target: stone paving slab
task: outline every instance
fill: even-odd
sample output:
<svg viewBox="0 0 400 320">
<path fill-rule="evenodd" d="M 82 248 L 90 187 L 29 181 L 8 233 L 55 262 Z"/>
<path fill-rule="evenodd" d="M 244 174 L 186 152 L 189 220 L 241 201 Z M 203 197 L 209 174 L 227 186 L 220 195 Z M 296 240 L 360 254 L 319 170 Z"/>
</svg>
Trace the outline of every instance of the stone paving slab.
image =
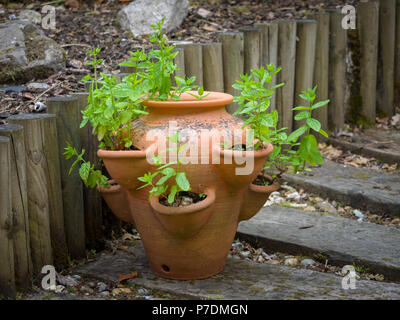
<svg viewBox="0 0 400 320">
<path fill-rule="evenodd" d="M 305 269 L 298 269 L 282 266 L 259 264 L 253 262 L 229 258 L 224 271 L 218 275 L 203 280 L 183 281 L 163 279 L 152 274 L 148 265 L 142 245 L 139 241 L 135 246 L 131 248 L 131 252 L 117 251 L 115 255 L 109 254 L 103 255 L 96 261 L 75 269 L 73 272 L 107 281 L 112 281 L 116 284 L 118 273 L 124 274 L 137 271 L 138 277 L 128 282 L 148 288 L 192 299 L 242 299 L 246 300 L 289 299 L 352 299 L 400 299 L 400 284 L 378 282 L 363 280 L 357 281 L 355 290 L 343 290 L 341 284 L 342 278 L 334 275 Z"/>
<path fill-rule="evenodd" d="M 276 206 L 264 207 L 257 215 L 248 221 L 240 222 L 238 229 L 238 234 L 240 238 L 272 252 L 283 252 L 293 254 L 300 254 L 312 256 L 316 254 L 322 254 L 328 259 L 330 264 L 341 266 L 354 263 L 368 268 L 370 272 L 384 274 L 386 279 L 400 280 L 400 229 L 393 226 L 383 226 L 367 222 L 360 222 L 346 218 L 295 209 Z"/>
<path fill-rule="evenodd" d="M 373 170 L 364 169 L 347 166 L 329 161 L 325 161 L 324 165 L 318 168 L 313 168 L 311 172 L 306 172 L 298 174 L 284 174 L 282 178 L 292 185 L 303 188 L 308 192 L 318 194 L 323 197 L 329 198 L 362 210 L 368 210 L 372 213 L 393 216 L 400 216 L 400 175 L 394 173 L 388 174 Z"/>
<path fill-rule="evenodd" d="M 337 147 L 339 147 L 357 154 L 374 157 L 383 162 L 390 163 L 396 163 L 400 164 L 400 131 L 392 129 L 388 130 L 373 128 L 375 129 L 368 129 L 360 134 L 356 133 L 350 138 L 329 138 L 327 142 Z"/>
</svg>

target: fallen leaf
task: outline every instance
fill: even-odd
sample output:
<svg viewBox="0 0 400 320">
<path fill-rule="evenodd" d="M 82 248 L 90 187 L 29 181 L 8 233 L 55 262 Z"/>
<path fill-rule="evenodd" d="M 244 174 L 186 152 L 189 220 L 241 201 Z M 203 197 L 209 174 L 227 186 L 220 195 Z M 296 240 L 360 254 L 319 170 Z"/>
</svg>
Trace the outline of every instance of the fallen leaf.
<svg viewBox="0 0 400 320">
<path fill-rule="evenodd" d="M 207 24 L 205 25 L 201 28 L 207 31 L 214 32 L 218 31 L 217 28 L 214 27 Z"/>
<path fill-rule="evenodd" d="M 119 283 L 126 280 L 132 279 L 138 276 L 138 272 L 132 272 L 134 273 L 126 274 L 118 274 L 118 281 Z"/>
</svg>

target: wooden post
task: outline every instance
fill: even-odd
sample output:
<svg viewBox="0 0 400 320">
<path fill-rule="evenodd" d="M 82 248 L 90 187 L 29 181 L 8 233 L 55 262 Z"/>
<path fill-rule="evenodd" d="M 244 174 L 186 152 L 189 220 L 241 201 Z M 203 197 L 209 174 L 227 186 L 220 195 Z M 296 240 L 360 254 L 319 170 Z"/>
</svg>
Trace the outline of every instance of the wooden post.
<svg viewBox="0 0 400 320">
<path fill-rule="evenodd" d="M 0 135 L 10 138 L 11 162 L 11 192 L 13 223 L 12 233 L 14 246 L 14 264 L 16 285 L 20 290 L 25 291 L 30 287 L 32 278 L 32 267 L 30 243 L 28 207 L 27 188 L 26 165 L 25 147 L 23 126 L 9 124 L 0 126 Z"/>
<path fill-rule="evenodd" d="M 132 73 L 118 73 L 116 76 L 117 83 L 122 83 L 122 80 L 126 77 L 130 75 Z M 86 103 L 84 107 L 86 107 L 87 103 L 87 99 L 86 102 L 84 103 Z"/>
<path fill-rule="evenodd" d="M 203 73 L 202 60 L 203 62 L 202 53 L 202 48 L 201 44 L 197 43 L 179 43 L 175 45 L 178 48 L 182 48 L 184 51 L 184 56 L 185 68 L 186 76 L 189 77 L 196 76 L 195 84 L 199 86 L 203 86 Z"/>
<path fill-rule="evenodd" d="M 273 63 L 275 67 L 278 67 L 278 23 L 274 22 L 275 23 L 271 23 L 268 25 L 269 35 L 269 63 Z M 275 110 L 276 108 L 276 92 L 271 98 L 271 110 Z M 271 83 L 272 86 L 275 86 L 277 83 L 277 77 L 274 77 Z"/>
<path fill-rule="evenodd" d="M 317 92 L 318 100 L 323 101 L 329 99 L 329 24 L 330 18 L 328 12 L 322 12 L 315 14 L 309 16 L 311 18 L 317 21 L 317 39 L 316 43 L 314 75 L 314 85 L 318 86 Z M 324 131 L 328 129 L 328 106 L 325 107 L 316 109 L 313 113 L 313 117 L 319 120 Z M 318 135 L 319 140 L 325 139 L 322 135 Z"/>
<path fill-rule="evenodd" d="M 396 30 L 395 32 L 396 36 L 395 43 L 395 75 L 395 93 L 396 95 L 395 100 L 396 98 L 395 103 L 398 105 L 400 102 L 400 0 L 396 0 Z"/>
<path fill-rule="evenodd" d="M 261 35 L 262 40 L 261 53 L 262 51 L 261 58 L 261 64 L 264 68 L 271 63 L 277 68 L 278 43 L 278 23 L 257 23 L 253 25 L 257 28 L 261 29 L 262 37 Z M 271 104 L 269 110 L 272 111 L 276 108 L 276 93 L 271 98 Z M 271 82 L 271 86 L 275 86 L 277 77 L 274 77 Z"/>
<path fill-rule="evenodd" d="M 177 51 L 179 52 L 177 56 L 174 58 L 174 62 L 177 66 L 179 68 L 175 71 L 174 76 L 179 76 L 180 77 L 185 78 L 185 58 L 184 49 L 182 48 L 176 48 L 172 51 Z M 173 76 L 173 78 L 172 80 L 174 85 L 176 85 L 174 78 Z"/>
<path fill-rule="evenodd" d="M 378 107 L 388 116 L 392 116 L 394 112 L 394 66 L 395 38 L 396 16 L 396 0 L 380 0 L 379 19 L 379 42 L 380 64 L 378 76 Z"/>
<path fill-rule="evenodd" d="M 244 73 L 250 74 L 252 68 L 259 68 L 261 61 L 261 40 L 262 34 L 260 29 L 251 27 L 245 27 L 238 30 L 243 33 L 244 37 Z"/>
<path fill-rule="evenodd" d="M 80 259 L 86 256 L 85 245 L 85 236 L 83 195 L 81 178 L 80 178 L 78 170 L 74 170 L 69 176 L 69 171 L 74 159 L 67 160 L 63 155 L 64 148 L 68 142 L 78 150 L 81 150 L 81 146 L 79 126 L 81 117 L 77 98 L 73 97 L 55 97 L 47 99 L 47 109 L 49 113 L 56 114 L 58 138 L 61 179 L 65 227 L 69 252 L 72 258 Z"/>
<path fill-rule="evenodd" d="M 240 80 L 240 76 L 244 71 L 244 48 L 243 33 L 239 32 L 231 32 L 227 33 L 220 33 L 219 38 L 222 44 L 223 65 L 224 79 L 224 86 L 225 92 L 230 94 L 234 96 L 240 94 L 237 90 L 232 87 L 236 80 Z M 227 112 L 233 113 L 237 108 L 237 103 L 233 103 L 227 107 Z"/>
<path fill-rule="evenodd" d="M 343 128 L 345 115 L 345 102 L 346 80 L 346 65 L 347 43 L 347 31 L 342 26 L 342 22 L 343 16 L 340 10 L 328 10 L 330 17 L 330 34 L 329 79 L 329 95 L 330 103 L 328 107 L 329 123 L 329 127 L 333 130 L 338 130 Z"/>
<path fill-rule="evenodd" d="M 314 72 L 315 58 L 317 34 L 317 22 L 314 20 L 299 20 L 297 23 L 297 36 L 298 40 L 296 50 L 296 60 L 295 83 L 295 106 L 303 106 L 306 102 L 299 96 L 302 92 L 314 87 Z M 294 129 L 296 129 L 303 125 L 305 121 L 294 121 Z M 298 110 L 295 114 L 299 113 Z"/>
<path fill-rule="evenodd" d="M 287 127 L 289 133 L 291 132 L 293 120 L 293 112 L 292 110 L 294 102 L 295 79 L 296 57 L 296 42 L 297 26 L 296 21 L 287 20 L 279 21 L 278 42 L 279 40 L 278 65 L 283 68 L 279 75 L 278 83 L 285 83 L 285 85 L 277 90 L 277 110 L 279 114 L 279 128 Z"/>
<path fill-rule="evenodd" d="M 223 73 L 222 50 L 222 43 L 207 43 L 202 45 L 203 67 L 203 77 L 204 89 L 208 91 L 224 92 Z"/>
<path fill-rule="evenodd" d="M 85 224 L 86 246 L 91 249 L 100 249 L 103 243 L 103 238 L 104 238 L 102 226 L 103 219 L 102 218 L 102 201 L 100 193 L 94 188 L 88 188 L 84 186 L 83 187 L 84 208 Z M 102 169 L 97 156 L 97 147 L 99 143 L 96 136 L 92 132 L 92 128 L 88 122 L 85 127 L 80 129 L 81 148 L 86 150 L 84 157 L 86 161 L 90 161 L 91 164 L 94 164 L 96 169 Z M 72 95 L 78 99 L 78 106 L 81 112 L 87 105 L 88 101 L 88 93 L 75 93 Z"/>
<path fill-rule="evenodd" d="M 378 36 L 379 32 L 379 2 L 360 2 L 358 5 L 358 28 L 361 50 L 360 63 L 360 94 L 362 98 L 362 110 L 364 115 L 373 123 L 375 123 L 376 115 L 376 99 L 377 77 L 378 55 L 378 48 L 379 40 Z"/>
<path fill-rule="evenodd" d="M 125 73 L 129 74 L 134 73 L 136 69 L 135 67 L 127 66 L 120 66 L 120 73 Z"/>
<path fill-rule="evenodd" d="M 6 297 L 10 298 L 14 298 L 16 294 L 14 268 L 14 258 L 12 234 L 12 226 L 13 222 L 12 215 L 11 185 L 12 181 L 11 174 L 11 154 L 10 147 L 11 143 L 9 138 L 0 136 L 0 197 L 0 262 L 0 293 Z"/>
<path fill-rule="evenodd" d="M 59 217 L 55 220 L 59 223 L 60 217 L 57 215 L 62 215 L 62 206 L 59 205 L 60 200 L 56 197 L 52 196 L 52 192 L 59 192 L 60 184 L 56 184 L 51 176 L 56 173 L 55 167 L 59 169 L 58 159 L 52 157 L 54 150 L 58 151 L 58 146 L 56 141 L 57 135 L 55 128 L 55 116 L 48 114 L 18 114 L 8 118 L 8 123 L 22 125 L 24 129 L 24 139 L 26 158 L 26 163 L 28 199 L 29 226 L 31 249 L 31 253 L 34 273 L 39 274 L 44 265 L 54 265 L 52 245 L 52 238 L 56 237 L 58 231 L 62 236 L 64 233 L 62 221 L 58 226 L 59 230 L 55 230 L 51 233 L 50 222 L 50 208 L 58 208 L 59 211 L 53 211 L 53 217 Z M 67 252 L 59 252 L 56 254 L 62 254 L 66 256 Z M 53 219 L 53 228 L 56 224 Z"/>
<path fill-rule="evenodd" d="M 255 22 L 254 27 L 260 30 L 260 38 L 261 42 L 260 47 L 260 66 L 266 67 L 270 62 L 269 53 L 269 24 L 267 23 L 256 23 Z"/>
</svg>

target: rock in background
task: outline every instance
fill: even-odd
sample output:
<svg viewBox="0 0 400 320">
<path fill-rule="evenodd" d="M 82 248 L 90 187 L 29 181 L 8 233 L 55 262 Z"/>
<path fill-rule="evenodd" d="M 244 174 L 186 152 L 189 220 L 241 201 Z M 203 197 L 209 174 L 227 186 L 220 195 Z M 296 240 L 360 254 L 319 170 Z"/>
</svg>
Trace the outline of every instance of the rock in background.
<svg viewBox="0 0 400 320">
<path fill-rule="evenodd" d="M 151 28 L 150 24 L 155 24 L 165 16 L 165 22 L 163 28 L 164 32 L 170 32 L 181 24 L 184 18 L 187 16 L 189 4 L 188 0 L 137 0 L 124 7 L 118 14 L 118 20 L 122 28 L 131 31 L 134 37 L 142 35 L 154 33 L 154 29 Z"/>
<path fill-rule="evenodd" d="M 9 83 L 23 83 L 34 79 L 43 79 L 65 68 L 65 53 L 61 47 L 53 40 L 45 36 L 42 30 L 27 20 L 17 20 L 11 22 L 0 24 L 0 84 Z"/>
</svg>

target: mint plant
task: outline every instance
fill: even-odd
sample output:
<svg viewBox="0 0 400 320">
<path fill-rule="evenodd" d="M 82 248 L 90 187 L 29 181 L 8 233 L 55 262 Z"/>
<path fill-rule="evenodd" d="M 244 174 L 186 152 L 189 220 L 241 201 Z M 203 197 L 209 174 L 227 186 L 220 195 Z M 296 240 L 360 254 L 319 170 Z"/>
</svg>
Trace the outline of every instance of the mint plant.
<svg viewBox="0 0 400 320">
<path fill-rule="evenodd" d="M 195 77 L 187 79 L 181 77 L 175 76 L 176 86 L 172 86 L 172 76 L 177 69 L 177 66 L 173 60 L 179 54 L 178 50 L 174 52 L 175 46 L 169 44 L 166 36 L 162 34 L 162 28 L 165 18 L 164 18 L 156 24 L 150 26 L 155 29 L 150 41 L 159 48 L 152 48 L 147 55 L 142 50 L 139 63 L 136 59 L 136 53 L 131 53 L 132 58 L 120 65 L 136 67 L 137 77 L 143 80 L 141 89 L 146 95 L 146 99 L 153 100 L 165 101 L 170 99 L 175 100 L 179 100 L 180 95 L 184 92 L 195 89 L 199 86 L 193 85 Z"/>
<path fill-rule="evenodd" d="M 102 174 L 101 170 L 95 169 L 93 164 L 84 160 L 83 156 L 85 152 L 84 148 L 80 153 L 67 142 L 67 146 L 63 154 L 67 159 L 71 159 L 72 157 L 76 157 L 76 159 L 73 163 L 69 171 L 69 175 L 77 164 L 81 164 L 79 171 L 79 174 L 84 183 L 86 187 L 94 188 L 95 187 L 101 188 L 111 186 L 108 182 L 108 178 Z"/>
<path fill-rule="evenodd" d="M 266 70 L 263 66 L 259 69 L 252 69 L 250 75 L 244 74 L 240 75 L 242 81 L 238 81 L 231 86 L 241 92 L 240 96 L 235 97 L 233 101 L 238 102 L 238 108 L 233 115 L 239 115 L 244 117 L 244 127 L 248 126 L 254 131 L 254 137 L 257 141 L 254 147 L 255 151 L 262 146 L 263 142 L 269 142 L 271 134 L 271 127 L 276 127 L 278 118 L 278 114 L 276 110 L 270 113 L 265 112 L 269 109 L 271 102 L 271 98 L 277 88 L 282 87 L 283 83 L 273 86 L 271 84 L 274 76 L 276 76 L 281 70 L 281 68 L 276 68 L 273 64 L 269 64 Z"/>
<path fill-rule="evenodd" d="M 183 191 L 191 191 L 190 184 L 186 176 L 185 172 L 180 171 L 181 160 L 179 158 L 179 152 L 184 149 L 186 145 L 179 146 L 179 131 L 167 138 L 169 141 L 176 144 L 176 148 L 169 148 L 164 151 L 175 152 L 177 160 L 166 164 L 162 165 L 161 157 L 158 155 L 154 155 L 154 162 L 158 169 L 153 173 L 149 172 L 137 179 L 145 183 L 145 184 L 137 189 L 140 189 L 151 186 L 149 193 L 149 201 L 154 196 L 158 196 L 167 198 L 168 203 L 171 204 L 175 202 L 179 198 L 179 194 Z M 154 179 L 160 175 L 159 181 L 154 182 Z M 176 165 L 176 169 L 172 168 L 173 165 Z"/>
<path fill-rule="evenodd" d="M 316 102 L 316 94 L 317 86 L 302 93 L 300 97 L 307 102 L 310 106 L 298 106 L 292 109 L 295 111 L 301 111 L 293 118 L 297 121 L 306 121 L 299 128 L 288 135 L 286 132 L 288 128 L 278 128 L 278 112 L 275 110 L 271 112 L 267 112 L 270 106 L 271 97 L 275 89 L 285 85 L 281 83 L 275 86 L 271 87 L 272 77 L 276 75 L 281 69 L 271 64 L 266 67 L 268 68 L 252 69 L 250 75 L 241 75 L 242 81 L 238 81 L 232 86 L 242 92 L 239 96 L 234 98 L 239 104 L 238 110 L 233 114 L 244 116 L 244 122 L 243 128 L 247 127 L 253 130 L 254 139 L 256 139 L 255 150 L 259 149 L 263 142 L 271 143 L 274 147 L 274 149 L 265 165 L 264 170 L 272 167 L 279 172 L 273 177 L 280 178 L 282 174 L 288 171 L 289 167 L 293 167 L 295 173 L 305 170 L 306 162 L 313 166 L 323 163 L 323 159 L 318 149 L 318 144 L 313 132 L 317 132 L 328 138 L 328 134 L 321 128 L 320 122 L 312 117 L 312 112 L 316 109 L 326 106 L 330 100 Z"/>
</svg>

